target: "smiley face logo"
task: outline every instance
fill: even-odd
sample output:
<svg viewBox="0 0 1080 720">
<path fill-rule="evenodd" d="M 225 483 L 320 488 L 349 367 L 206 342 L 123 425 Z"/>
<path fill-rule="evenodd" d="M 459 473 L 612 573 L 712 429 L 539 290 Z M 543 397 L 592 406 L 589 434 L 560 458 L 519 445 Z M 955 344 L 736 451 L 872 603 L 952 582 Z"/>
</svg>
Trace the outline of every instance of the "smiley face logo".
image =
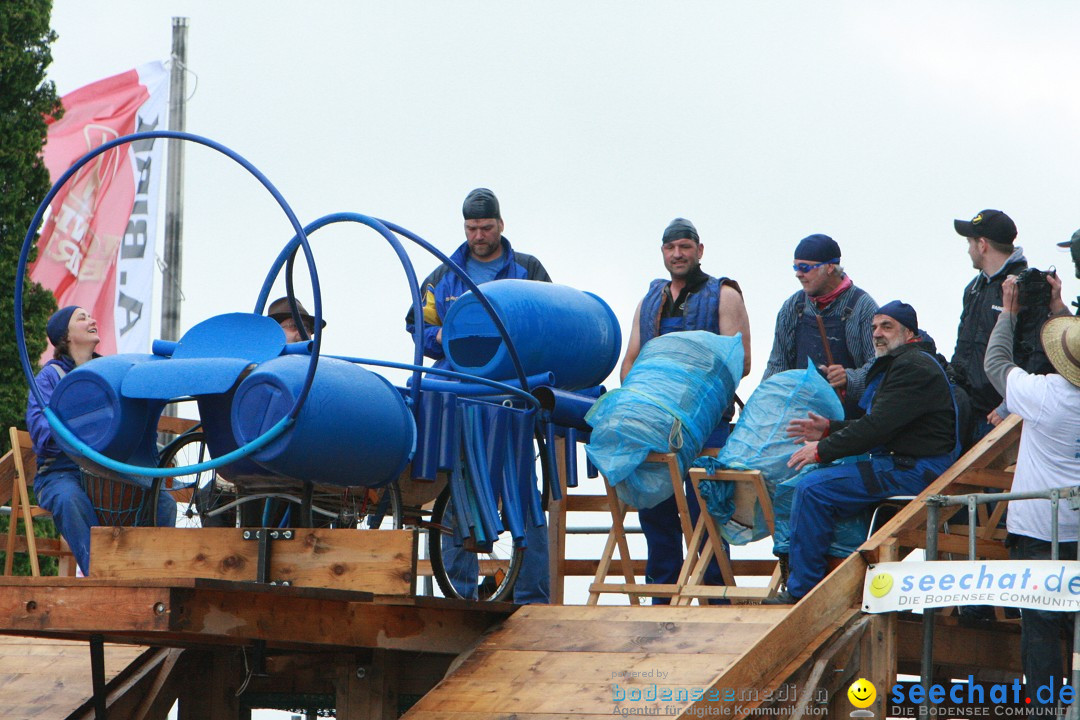
<svg viewBox="0 0 1080 720">
<path fill-rule="evenodd" d="M 887 573 L 879 573 L 872 578 L 870 585 L 870 594 L 877 598 L 882 598 L 890 591 L 893 586 L 893 579 L 891 575 Z"/>
<path fill-rule="evenodd" d="M 850 702 L 857 708 L 863 709 L 869 707 L 876 700 L 876 689 L 874 685 L 864 678 L 860 678 L 849 687 L 847 694 Z"/>
</svg>

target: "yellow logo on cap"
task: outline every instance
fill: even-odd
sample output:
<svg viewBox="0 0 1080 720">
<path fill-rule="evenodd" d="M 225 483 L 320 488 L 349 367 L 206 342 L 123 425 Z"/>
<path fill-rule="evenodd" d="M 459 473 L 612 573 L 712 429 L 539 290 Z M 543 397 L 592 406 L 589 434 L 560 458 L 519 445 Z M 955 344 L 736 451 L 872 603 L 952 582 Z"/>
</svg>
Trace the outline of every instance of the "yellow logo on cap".
<svg viewBox="0 0 1080 720">
<path fill-rule="evenodd" d="M 879 573 L 872 578 L 870 585 L 870 592 L 874 597 L 879 598 L 884 597 L 891 589 L 893 585 L 893 579 L 891 575 L 887 573 Z"/>
<path fill-rule="evenodd" d="M 852 705 L 858 708 L 867 708 L 876 700 L 876 689 L 874 685 L 864 678 L 860 678 L 849 687 L 847 695 Z"/>
<path fill-rule="evenodd" d="M 982 213 L 978 214 L 971 220 L 971 224 L 978 224 L 983 220 Z"/>
</svg>

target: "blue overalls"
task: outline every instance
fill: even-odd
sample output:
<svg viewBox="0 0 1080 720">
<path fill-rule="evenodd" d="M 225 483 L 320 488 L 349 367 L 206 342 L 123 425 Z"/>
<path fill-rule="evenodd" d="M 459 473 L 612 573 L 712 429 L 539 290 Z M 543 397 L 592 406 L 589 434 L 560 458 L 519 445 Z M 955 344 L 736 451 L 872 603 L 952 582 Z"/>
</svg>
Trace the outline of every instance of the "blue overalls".
<svg viewBox="0 0 1080 720">
<path fill-rule="evenodd" d="M 845 329 L 846 323 L 854 311 L 854 305 L 865 292 L 859 288 L 853 288 L 845 308 L 839 312 L 828 315 L 805 313 L 805 306 L 799 308 L 795 334 L 795 369 L 806 369 L 808 356 L 815 366 L 827 364 L 827 357 L 817 321 L 818 316 L 822 320 L 833 362 L 845 368 L 856 368 L 856 363 L 848 348 Z M 849 402 L 844 398 L 845 417 L 852 418 L 860 416 L 859 406 Z"/>
<path fill-rule="evenodd" d="M 648 554 L 646 562 L 646 582 L 650 584 L 676 584 L 683 562 L 683 534 L 675 497 L 673 496 L 651 508 L 639 509 L 639 521 L 646 539 Z M 707 329 L 718 334 L 718 317 L 719 289 L 724 279 L 710 279 L 701 292 L 690 295 L 684 303 L 685 312 L 681 315 L 659 319 L 655 332 L 643 333 L 642 345 L 652 337 L 685 330 Z M 718 448 L 723 446 L 730 432 L 730 408 L 721 423 L 706 440 L 705 448 Z M 655 317 L 649 309 L 654 304 L 658 315 L 660 306 L 650 302 L 657 287 L 661 293 L 667 282 L 655 281 L 642 305 L 641 318 L 642 329 L 648 324 L 646 318 Z M 692 525 L 696 524 L 700 513 L 697 498 L 687 478 L 683 481 Z M 715 557 L 709 564 L 705 574 L 705 584 L 710 585 L 723 585 L 724 581 Z M 670 598 L 653 597 L 652 605 L 670 605 Z M 688 327 L 687 317 L 699 319 L 695 322 L 706 327 Z M 691 306 L 697 295 L 704 295 L 715 291 L 715 304 L 710 297 L 702 297 Z M 697 311 L 702 304 L 707 312 Z"/>
<path fill-rule="evenodd" d="M 790 550 L 791 568 L 787 584 L 789 593 L 796 598 L 804 597 L 825 575 L 827 570 L 827 554 L 836 520 L 853 515 L 886 498 L 897 495 L 918 495 L 959 457 L 958 427 L 954 434 L 957 440 L 951 453 L 925 457 L 905 457 L 892 455 L 883 447 L 873 449 L 870 454 L 845 459 L 809 472 L 795 489 L 790 520 Z M 885 373 L 881 373 L 869 381 L 859 405 L 867 414 Z M 955 415 L 958 415 L 951 384 L 947 381 Z"/>
</svg>

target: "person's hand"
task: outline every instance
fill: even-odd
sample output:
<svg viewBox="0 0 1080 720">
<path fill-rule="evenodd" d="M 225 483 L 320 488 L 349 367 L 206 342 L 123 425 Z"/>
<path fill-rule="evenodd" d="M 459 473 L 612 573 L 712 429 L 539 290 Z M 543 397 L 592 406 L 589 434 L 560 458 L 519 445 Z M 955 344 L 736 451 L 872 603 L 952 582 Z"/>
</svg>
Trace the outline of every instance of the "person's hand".
<svg viewBox="0 0 1080 720">
<path fill-rule="evenodd" d="M 436 336 L 436 340 L 437 344 L 441 345 L 442 341 L 442 328 L 440 328 L 437 332 Z"/>
<path fill-rule="evenodd" d="M 1003 281 L 1002 288 L 1003 299 L 1002 302 L 1003 311 L 1010 314 L 1016 315 L 1019 311 L 1018 292 L 1016 285 L 1017 276 L 1011 274 Z"/>
<path fill-rule="evenodd" d="M 791 457 L 787 463 L 787 466 L 799 470 L 809 464 L 818 462 L 817 441 L 808 442 L 798 449 Z"/>
<path fill-rule="evenodd" d="M 838 390 L 845 390 L 847 381 L 846 370 L 842 365 L 836 364 L 831 365 L 823 365 L 818 367 L 829 384 L 834 388 Z"/>
<path fill-rule="evenodd" d="M 996 409 L 989 412 L 986 419 L 993 427 L 997 427 L 1003 420 L 1003 419 Z"/>
<path fill-rule="evenodd" d="M 826 418 L 810 411 L 807 418 L 801 418 L 793 419 L 787 427 L 786 433 L 788 437 L 809 442 L 815 442 L 823 438 L 828 430 L 830 421 Z"/>
<path fill-rule="evenodd" d="M 1068 310 L 1061 296 L 1063 282 L 1056 273 L 1047 273 L 1046 279 L 1051 289 L 1051 297 L 1049 305 L 1049 310 L 1051 315 L 1064 315 L 1068 314 Z"/>
</svg>

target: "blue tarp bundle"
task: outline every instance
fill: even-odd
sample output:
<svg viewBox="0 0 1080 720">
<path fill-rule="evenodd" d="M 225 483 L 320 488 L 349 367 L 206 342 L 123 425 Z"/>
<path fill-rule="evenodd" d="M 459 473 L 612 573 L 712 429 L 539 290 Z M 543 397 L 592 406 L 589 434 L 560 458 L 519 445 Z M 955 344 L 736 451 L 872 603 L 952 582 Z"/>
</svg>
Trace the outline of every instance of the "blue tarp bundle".
<svg viewBox="0 0 1080 720">
<path fill-rule="evenodd" d="M 736 425 L 717 459 L 701 458 L 694 464 L 711 469 L 757 470 L 762 473 L 776 512 L 776 533 L 774 543 L 783 535 L 786 543 L 788 513 L 781 513 L 779 505 L 791 490 L 778 487 L 797 473 L 785 464 L 799 446 L 785 434 L 791 419 L 805 418 L 810 410 L 829 419 L 842 419 L 844 414 L 842 405 L 834 390 L 812 365 L 804 370 L 792 370 L 776 374 L 761 383 L 747 402 Z M 718 523 L 726 540 L 733 544 L 744 544 L 768 536 L 768 529 L 760 508 L 756 508 L 752 528 L 734 521 L 734 482 L 706 482 L 701 484 L 701 492 L 707 507 Z M 790 511 L 790 497 L 786 498 Z"/>
<path fill-rule="evenodd" d="M 643 462 L 650 452 L 677 452 L 680 472 L 684 473 L 692 460 L 700 453 L 706 439 L 719 423 L 725 410 L 730 404 L 742 373 L 743 355 L 741 334 L 729 337 L 702 331 L 675 332 L 652 339 L 643 347 L 622 387 L 604 394 L 585 417 L 593 429 L 586 453 L 592 464 L 602 472 L 623 501 L 637 508 L 653 507 L 674 494 L 667 466 Z"/>
</svg>

